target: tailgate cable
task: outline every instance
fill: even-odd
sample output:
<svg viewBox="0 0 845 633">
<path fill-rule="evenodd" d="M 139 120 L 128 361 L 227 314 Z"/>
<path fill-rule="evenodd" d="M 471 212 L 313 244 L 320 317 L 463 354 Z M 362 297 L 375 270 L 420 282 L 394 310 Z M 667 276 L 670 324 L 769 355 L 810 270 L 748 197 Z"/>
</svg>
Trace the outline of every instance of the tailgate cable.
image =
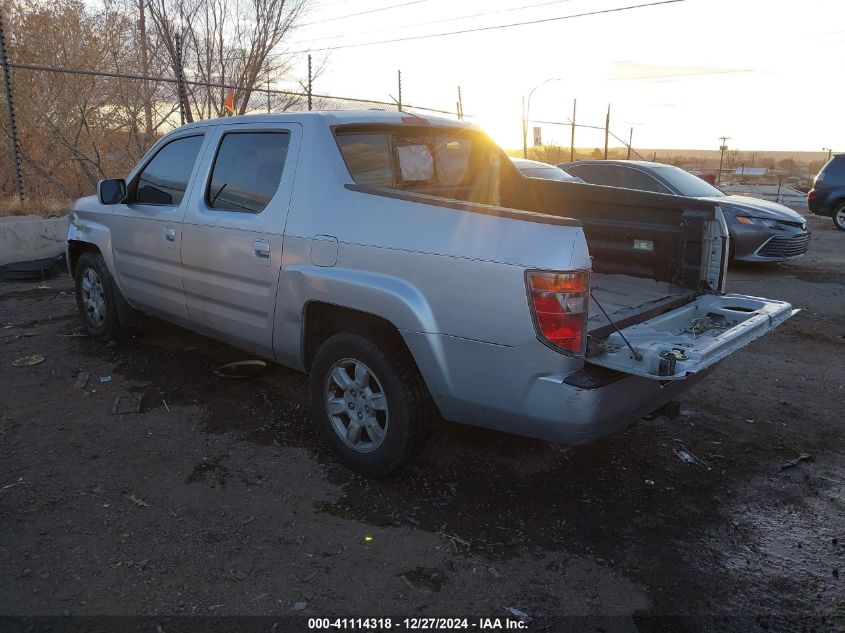
<svg viewBox="0 0 845 633">
<path fill-rule="evenodd" d="M 622 332 L 612 320 L 608 314 L 596 298 L 591 289 L 590 291 L 590 296 L 610 324 L 620 336 L 632 353 L 636 361 L 642 361 L 643 359 L 642 355 L 638 353 L 627 339 Z"/>
</svg>

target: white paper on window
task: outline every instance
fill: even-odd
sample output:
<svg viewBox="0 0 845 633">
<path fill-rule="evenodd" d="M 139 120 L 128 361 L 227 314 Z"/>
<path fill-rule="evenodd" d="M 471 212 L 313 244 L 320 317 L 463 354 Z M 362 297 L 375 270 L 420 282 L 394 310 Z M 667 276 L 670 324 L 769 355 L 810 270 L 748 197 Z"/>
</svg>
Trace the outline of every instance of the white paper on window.
<svg viewBox="0 0 845 633">
<path fill-rule="evenodd" d="M 402 179 L 406 181 L 427 181 L 432 179 L 434 175 L 434 163 L 432 154 L 428 146 L 423 144 L 416 145 L 403 145 L 397 147 L 399 163 Z"/>
</svg>

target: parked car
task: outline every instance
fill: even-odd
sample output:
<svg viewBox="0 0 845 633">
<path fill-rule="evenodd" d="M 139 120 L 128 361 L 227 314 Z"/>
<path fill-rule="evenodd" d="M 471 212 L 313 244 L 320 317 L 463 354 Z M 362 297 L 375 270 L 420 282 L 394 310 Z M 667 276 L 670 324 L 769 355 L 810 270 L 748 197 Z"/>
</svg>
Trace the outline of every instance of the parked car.
<svg viewBox="0 0 845 633">
<path fill-rule="evenodd" d="M 602 161 L 596 160 L 561 164 L 559 167 L 589 183 L 711 200 L 718 203 L 724 214 L 730 231 L 732 260 L 763 262 L 783 261 L 803 256 L 808 250 L 810 235 L 806 228 L 806 220 L 801 214 L 781 204 L 760 199 L 736 195 L 728 195 L 702 179 L 678 167 L 653 162 L 617 160 Z"/>
<path fill-rule="evenodd" d="M 101 180 L 96 195 L 76 200 L 69 220 L 67 256 L 84 329 L 93 337 L 109 340 L 137 309 L 310 374 L 311 409 L 324 439 L 344 464 L 362 474 L 379 475 L 395 471 L 412 458 L 438 417 L 573 445 L 594 440 L 677 398 L 723 359 L 792 316 L 789 303 L 725 293 L 726 227 L 717 203 L 524 177 L 480 129 L 466 123 L 394 113 L 369 111 L 257 115 L 206 120 L 181 127 L 162 137 L 125 179 Z"/>
<path fill-rule="evenodd" d="M 552 180 L 576 182 L 584 182 L 582 179 L 572 175 L 554 165 L 532 160 L 512 157 L 511 161 L 522 174 L 528 177 L 535 178 L 543 178 Z"/>
<path fill-rule="evenodd" d="M 808 193 L 807 200 L 809 210 L 818 215 L 831 216 L 836 227 L 841 230 L 845 231 L 845 154 L 840 154 L 832 157 L 822 168 L 815 179 L 813 187 Z"/>
</svg>

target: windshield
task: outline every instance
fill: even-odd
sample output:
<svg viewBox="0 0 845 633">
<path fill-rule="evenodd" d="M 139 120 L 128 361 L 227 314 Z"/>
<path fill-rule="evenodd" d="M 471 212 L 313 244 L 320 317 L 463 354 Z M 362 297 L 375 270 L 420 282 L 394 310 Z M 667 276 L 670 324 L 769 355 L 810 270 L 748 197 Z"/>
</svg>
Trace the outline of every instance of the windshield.
<svg viewBox="0 0 845 633">
<path fill-rule="evenodd" d="M 667 166 L 654 166 L 650 168 L 654 173 L 665 181 L 671 186 L 678 191 L 680 195 L 688 197 L 722 197 L 727 194 L 700 178 L 684 170 L 676 167 L 665 165 Z"/>
</svg>

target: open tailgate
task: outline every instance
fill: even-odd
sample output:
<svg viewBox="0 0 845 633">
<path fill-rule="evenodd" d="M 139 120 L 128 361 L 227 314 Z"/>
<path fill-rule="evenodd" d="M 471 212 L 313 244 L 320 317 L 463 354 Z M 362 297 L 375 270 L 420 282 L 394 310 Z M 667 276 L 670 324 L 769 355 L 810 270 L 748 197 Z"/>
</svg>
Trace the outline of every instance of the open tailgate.
<svg viewBox="0 0 845 633">
<path fill-rule="evenodd" d="M 786 302 L 733 294 L 705 294 L 682 307 L 625 328 L 601 340 L 590 339 L 587 352 L 588 362 L 638 376 L 660 380 L 679 380 L 709 367 L 777 327 L 798 311 Z M 629 348 L 626 339 L 634 351 Z"/>
</svg>

